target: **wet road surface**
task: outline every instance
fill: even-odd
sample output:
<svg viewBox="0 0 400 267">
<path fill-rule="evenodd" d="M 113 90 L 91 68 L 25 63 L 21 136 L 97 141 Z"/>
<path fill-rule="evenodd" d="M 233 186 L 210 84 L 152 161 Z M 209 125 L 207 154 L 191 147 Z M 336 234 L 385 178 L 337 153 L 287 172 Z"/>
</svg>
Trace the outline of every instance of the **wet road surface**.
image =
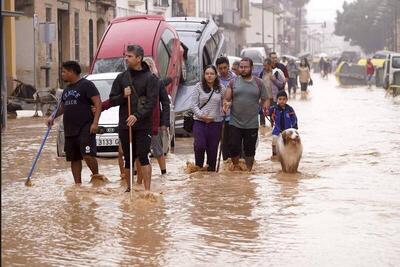
<svg viewBox="0 0 400 267">
<path fill-rule="evenodd" d="M 364 87 L 338 88 L 332 76 L 327 81 L 314 77 L 314 85 L 306 99 L 300 99 L 300 95 L 289 101 L 297 113 L 304 150 L 298 174 L 285 174 L 280 171 L 280 165 L 269 160 L 271 152 L 271 136 L 269 128 L 262 129 L 253 172 L 230 172 L 223 163 L 221 174 L 202 172 L 189 174 L 185 173 L 186 160 L 193 161 L 192 140 L 188 138 L 178 139 L 175 154 L 168 155 L 167 164 L 168 174 L 161 177 L 157 164 L 153 160 L 153 190 L 158 193 L 154 202 L 144 199 L 136 193 L 132 202 L 124 191 L 126 186 L 121 183 L 116 159 L 99 159 L 100 172 L 106 175 L 111 182 L 104 185 L 90 185 L 90 171 L 84 166 L 82 186 L 74 186 L 68 163 L 64 159 L 56 157 L 56 131 L 53 129 L 33 176 L 33 187 L 25 187 L 24 183 L 45 131 L 43 119 L 24 118 L 9 121 L 9 127 L 2 135 L 2 266 L 9 266 L 274 266 L 400 266 L 400 102 L 386 96 L 384 90 L 379 88 L 368 89 Z"/>
</svg>

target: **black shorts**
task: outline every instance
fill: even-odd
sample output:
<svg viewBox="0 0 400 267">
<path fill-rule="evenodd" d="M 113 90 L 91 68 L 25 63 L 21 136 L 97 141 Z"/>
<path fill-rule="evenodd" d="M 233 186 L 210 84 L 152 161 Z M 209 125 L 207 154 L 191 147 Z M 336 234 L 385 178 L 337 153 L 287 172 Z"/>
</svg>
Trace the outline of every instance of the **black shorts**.
<svg viewBox="0 0 400 267">
<path fill-rule="evenodd" d="M 90 134 L 90 125 L 83 127 L 79 135 L 77 136 L 65 136 L 65 144 L 64 148 L 66 155 L 66 161 L 77 161 L 82 160 L 84 155 L 92 156 L 96 156 L 96 134 Z"/>
<path fill-rule="evenodd" d="M 244 156 L 247 157 L 254 157 L 256 149 L 256 144 L 258 136 L 258 128 L 252 129 L 244 129 L 238 128 L 232 125 L 230 125 L 230 144 L 231 151 L 230 156 L 233 157 L 238 157 L 241 153 L 242 148 L 242 144 L 243 142 L 244 152 Z"/>
<path fill-rule="evenodd" d="M 302 92 L 307 91 L 308 83 L 301 83 L 301 91 L 304 91 Z"/>
<path fill-rule="evenodd" d="M 152 133 L 151 129 L 142 130 L 132 129 L 132 153 L 133 163 L 137 157 L 142 166 L 149 165 L 149 157 L 151 142 Z M 129 130 L 119 128 L 119 137 L 121 142 L 122 148 L 124 154 L 125 168 L 128 169 L 130 168 L 130 153 L 129 134 Z"/>
</svg>

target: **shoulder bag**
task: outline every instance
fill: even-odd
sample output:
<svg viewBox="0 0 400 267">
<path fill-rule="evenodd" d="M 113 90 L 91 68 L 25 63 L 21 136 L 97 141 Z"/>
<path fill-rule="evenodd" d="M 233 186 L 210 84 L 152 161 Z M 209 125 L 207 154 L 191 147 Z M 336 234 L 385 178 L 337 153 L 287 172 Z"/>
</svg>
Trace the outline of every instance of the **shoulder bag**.
<svg viewBox="0 0 400 267">
<path fill-rule="evenodd" d="M 193 116 L 193 111 L 189 110 L 184 116 L 184 120 L 183 127 L 187 132 L 191 133 L 193 130 L 194 119 Z M 214 89 L 213 89 L 208 99 L 199 109 L 201 110 L 210 100 L 214 92 Z"/>
<path fill-rule="evenodd" d="M 138 100 L 137 101 L 137 112 L 138 112 L 142 111 L 144 106 L 146 102 L 146 96 L 139 96 L 137 93 L 132 81 L 132 78 L 129 72 L 129 71 L 127 72 L 129 84 L 131 88 L 132 92 L 132 94 L 136 96 Z"/>
</svg>

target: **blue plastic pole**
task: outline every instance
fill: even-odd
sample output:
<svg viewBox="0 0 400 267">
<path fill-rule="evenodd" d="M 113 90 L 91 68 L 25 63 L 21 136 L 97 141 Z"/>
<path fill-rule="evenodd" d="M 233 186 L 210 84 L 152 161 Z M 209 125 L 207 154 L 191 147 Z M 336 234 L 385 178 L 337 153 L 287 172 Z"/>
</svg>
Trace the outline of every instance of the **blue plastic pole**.
<svg viewBox="0 0 400 267">
<path fill-rule="evenodd" d="M 35 158 L 29 173 L 27 179 L 24 185 L 31 186 L 31 182 L 30 180 L 37 162 L 44 147 L 46 141 L 50 132 L 51 128 L 51 126 L 48 126 L 46 132 L 44 136 L 39 150 Z M 51 115 L 51 116 L 54 120 L 54 118 L 59 108 L 59 104 L 56 109 Z"/>
</svg>

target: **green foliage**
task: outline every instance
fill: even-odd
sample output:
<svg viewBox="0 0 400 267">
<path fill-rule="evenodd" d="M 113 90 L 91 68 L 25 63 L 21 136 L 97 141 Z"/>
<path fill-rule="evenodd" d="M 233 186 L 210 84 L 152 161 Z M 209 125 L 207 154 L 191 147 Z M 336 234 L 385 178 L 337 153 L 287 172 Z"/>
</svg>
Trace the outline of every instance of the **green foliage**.
<svg viewBox="0 0 400 267">
<path fill-rule="evenodd" d="M 335 27 L 335 34 L 339 36 L 344 36 L 345 41 L 350 41 L 350 45 L 359 45 L 365 52 L 370 53 L 383 49 L 385 40 L 385 18 L 389 14 L 384 14 L 383 9 L 378 7 L 385 1 L 368 0 L 357 0 L 350 3 L 344 2 L 342 12 L 337 11 Z"/>
</svg>

